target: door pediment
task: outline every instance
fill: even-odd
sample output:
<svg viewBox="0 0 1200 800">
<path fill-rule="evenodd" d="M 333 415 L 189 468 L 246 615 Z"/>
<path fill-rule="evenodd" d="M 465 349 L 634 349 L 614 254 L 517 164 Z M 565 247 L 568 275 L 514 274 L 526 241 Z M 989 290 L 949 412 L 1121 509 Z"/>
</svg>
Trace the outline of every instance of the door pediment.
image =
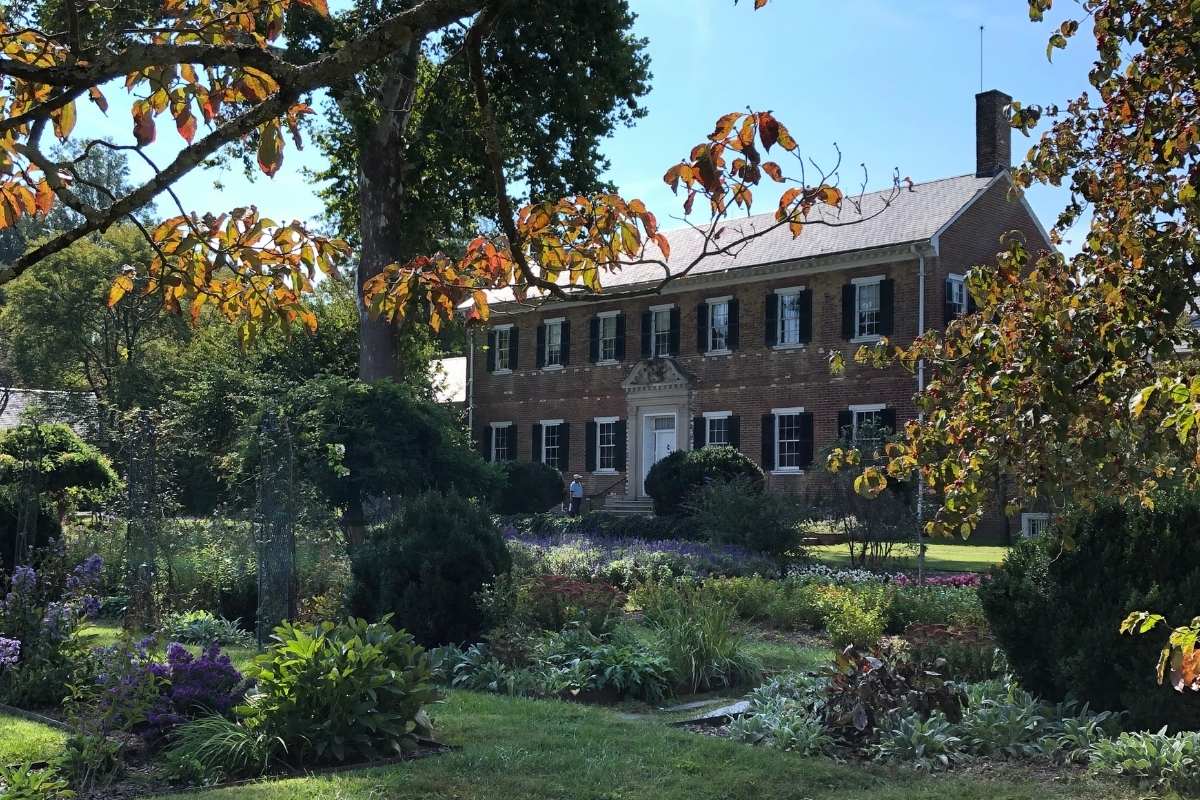
<svg viewBox="0 0 1200 800">
<path fill-rule="evenodd" d="M 654 358 L 638 362 L 621 385 L 628 394 L 645 393 L 670 393 L 687 390 L 690 386 L 690 381 L 671 358 Z"/>
</svg>

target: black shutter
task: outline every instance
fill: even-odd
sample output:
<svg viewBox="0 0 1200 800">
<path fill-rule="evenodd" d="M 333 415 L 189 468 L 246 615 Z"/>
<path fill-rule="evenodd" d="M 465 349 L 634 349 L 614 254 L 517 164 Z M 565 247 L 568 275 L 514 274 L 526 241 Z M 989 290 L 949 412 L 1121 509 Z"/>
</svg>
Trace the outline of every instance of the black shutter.
<svg viewBox="0 0 1200 800">
<path fill-rule="evenodd" d="M 767 347 L 774 347 L 778 342 L 778 296 L 773 291 L 766 295 L 764 316 L 765 334 L 765 343 Z"/>
<path fill-rule="evenodd" d="M 514 423 L 508 427 L 507 431 L 508 437 L 508 461 L 518 461 L 518 425 Z"/>
<path fill-rule="evenodd" d="M 772 471 L 775 467 L 775 417 L 771 414 L 764 414 L 762 418 L 762 431 L 761 464 L 764 471 Z"/>
<path fill-rule="evenodd" d="M 489 425 L 485 425 L 480 432 L 479 440 L 481 451 L 485 460 L 492 461 L 493 446 L 492 448 L 493 441 L 494 429 Z"/>
<path fill-rule="evenodd" d="M 812 292 L 809 290 L 805 290 L 799 293 L 798 301 L 799 329 L 799 341 L 803 343 L 808 343 L 812 341 Z"/>
<path fill-rule="evenodd" d="M 599 467 L 597 453 L 598 423 L 593 420 L 586 423 L 585 452 L 586 463 L 585 464 L 585 471 L 596 471 Z"/>
<path fill-rule="evenodd" d="M 496 350 L 497 332 L 493 330 L 489 330 L 487 337 L 487 371 L 492 372 L 496 371 L 497 357 Z"/>
<path fill-rule="evenodd" d="M 705 302 L 697 305 L 696 313 L 697 331 L 696 347 L 697 353 L 703 354 L 707 352 L 709 348 L 708 333 L 709 305 Z"/>
<path fill-rule="evenodd" d="M 896 434 L 896 412 L 894 408 L 885 408 L 879 412 L 879 418 L 881 426 L 886 428 L 889 434 Z"/>
<path fill-rule="evenodd" d="M 540 423 L 534 423 L 532 426 L 531 462 L 542 462 L 543 455 L 542 448 L 542 427 Z"/>
<path fill-rule="evenodd" d="M 847 284 L 842 287 L 842 338 L 848 340 L 854 338 L 856 326 L 856 287 L 852 284 Z"/>
<path fill-rule="evenodd" d="M 880 335 L 889 336 L 893 335 L 894 321 L 894 280 L 886 279 L 880 282 L 879 293 L 880 300 L 879 329 Z"/>
<path fill-rule="evenodd" d="M 645 311 L 642 315 L 641 328 L 641 357 L 645 359 L 650 357 L 651 353 L 651 340 L 653 312 L 649 311 Z"/>
<path fill-rule="evenodd" d="M 509 352 L 509 369 L 513 371 L 517 371 L 519 364 L 519 329 L 514 326 L 510 329 Z"/>
<path fill-rule="evenodd" d="M 847 441 L 852 441 L 853 437 L 853 412 L 848 409 L 843 409 L 838 412 L 838 426 L 837 435 L 839 439 Z"/>
<path fill-rule="evenodd" d="M 560 341 L 561 357 L 560 361 L 561 365 L 566 366 L 570 360 L 570 324 L 568 320 L 564 320 L 560 323 L 561 327 L 561 337 Z"/>
<path fill-rule="evenodd" d="M 810 466 L 814 459 L 814 436 L 813 415 L 810 411 L 799 415 L 800 455 L 800 464 L 802 468 Z"/>
<path fill-rule="evenodd" d="M 957 315 L 952 301 L 953 291 L 953 281 L 947 277 L 944 283 L 944 326 L 948 324 L 955 319 Z"/>
<path fill-rule="evenodd" d="M 966 297 L 966 310 L 968 314 L 974 314 L 977 310 L 977 304 L 966 285 L 964 277 L 964 293 Z"/>
<path fill-rule="evenodd" d="M 740 449 L 740 417 L 735 415 L 727 418 L 727 433 L 729 445 L 736 449 Z"/>
<path fill-rule="evenodd" d="M 671 307 L 669 314 L 670 323 L 669 336 L 669 355 L 677 357 L 680 353 L 680 309 L 677 307 Z"/>
<path fill-rule="evenodd" d="M 739 323 L 738 302 L 736 298 L 731 298 L 728 302 L 728 324 L 727 347 L 731 351 L 737 350 L 738 346 Z"/>
<path fill-rule="evenodd" d="M 625 326 L 625 316 L 623 312 L 617 315 L 616 330 L 616 340 L 615 357 L 618 362 L 624 361 L 625 357 L 625 339 L 626 335 Z"/>
<path fill-rule="evenodd" d="M 702 416 L 697 416 L 693 418 L 693 450 L 698 450 L 703 448 L 706 443 L 706 419 Z"/>
<path fill-rule="evenodd" d="M 546 325 L 542 322 L 537 326 L 536 347 L 536 367 L 540 369 L 545 366 L 546 336 Z"/>
<path fill-rule="evenodd" d="M 616 444 L 615 459 L 615 469 L 623 472 L 626 468 L 626 421 L 620 420 L 616 423 L 615 430 L 615 440 Z"/>
<path fill-rule="evenodd" d="M 597 363 L 600 359 L 600 317 L 593 316 L 590 320 L 589 325 L 589 356 L 591 364 Z"/>
<path fill-rule="evenodd" d="M 559 423 L 559 458 L 557 466 L 561 471 L 570 471 L 570 427 L 568 422 Z"/>
</svg>

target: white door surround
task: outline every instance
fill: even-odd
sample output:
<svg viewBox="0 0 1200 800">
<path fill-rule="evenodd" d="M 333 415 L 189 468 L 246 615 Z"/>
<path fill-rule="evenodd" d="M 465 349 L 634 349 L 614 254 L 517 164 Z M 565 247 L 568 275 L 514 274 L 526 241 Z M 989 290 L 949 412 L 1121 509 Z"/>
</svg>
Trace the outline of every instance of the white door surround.
<svg viewBox="0 0 1200 800">
<path fill-rule="evenodd" d="M 644 480 L 653 464 L 670 452 L 688 447 L 690 442 L 686 423 L 689 419 L 690 381 L 670 358 L 655 358 L 636 363 L 623 384 L 627 402 L 627 450 L 629 454 L 626 496 L 632 498 L 645 497 Z"/>
</svg>

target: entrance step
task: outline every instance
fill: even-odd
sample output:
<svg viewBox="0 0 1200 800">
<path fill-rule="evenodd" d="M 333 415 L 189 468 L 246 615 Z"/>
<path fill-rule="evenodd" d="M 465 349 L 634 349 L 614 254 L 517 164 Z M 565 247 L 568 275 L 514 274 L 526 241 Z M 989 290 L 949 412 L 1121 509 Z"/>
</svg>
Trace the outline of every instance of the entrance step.
<svg viewBox="0 0 1200 800">
<path fill-rule="evenodd" d="M 615 515 L 628 516 L 653 516 L 653 501 L 648 498 L 631 498 L 620 496 L 609 495 L 605 499 L 601 510 Z"/>
</svg>

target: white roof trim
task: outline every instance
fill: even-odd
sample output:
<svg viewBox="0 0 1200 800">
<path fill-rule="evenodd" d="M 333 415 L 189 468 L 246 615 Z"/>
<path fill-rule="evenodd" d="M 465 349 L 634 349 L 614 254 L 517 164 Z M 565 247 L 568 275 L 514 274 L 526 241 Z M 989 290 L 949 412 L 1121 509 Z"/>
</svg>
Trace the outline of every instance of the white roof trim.
<svg viewBox="0 0 1200 800">
<path fill-rule="evenodd" d="M 852 404 L 847 408 L 852 412 L 874 412 L 886 410 L 887 406 L 883 403 L 877 403 L 873 404 Z"/>
</svg>

